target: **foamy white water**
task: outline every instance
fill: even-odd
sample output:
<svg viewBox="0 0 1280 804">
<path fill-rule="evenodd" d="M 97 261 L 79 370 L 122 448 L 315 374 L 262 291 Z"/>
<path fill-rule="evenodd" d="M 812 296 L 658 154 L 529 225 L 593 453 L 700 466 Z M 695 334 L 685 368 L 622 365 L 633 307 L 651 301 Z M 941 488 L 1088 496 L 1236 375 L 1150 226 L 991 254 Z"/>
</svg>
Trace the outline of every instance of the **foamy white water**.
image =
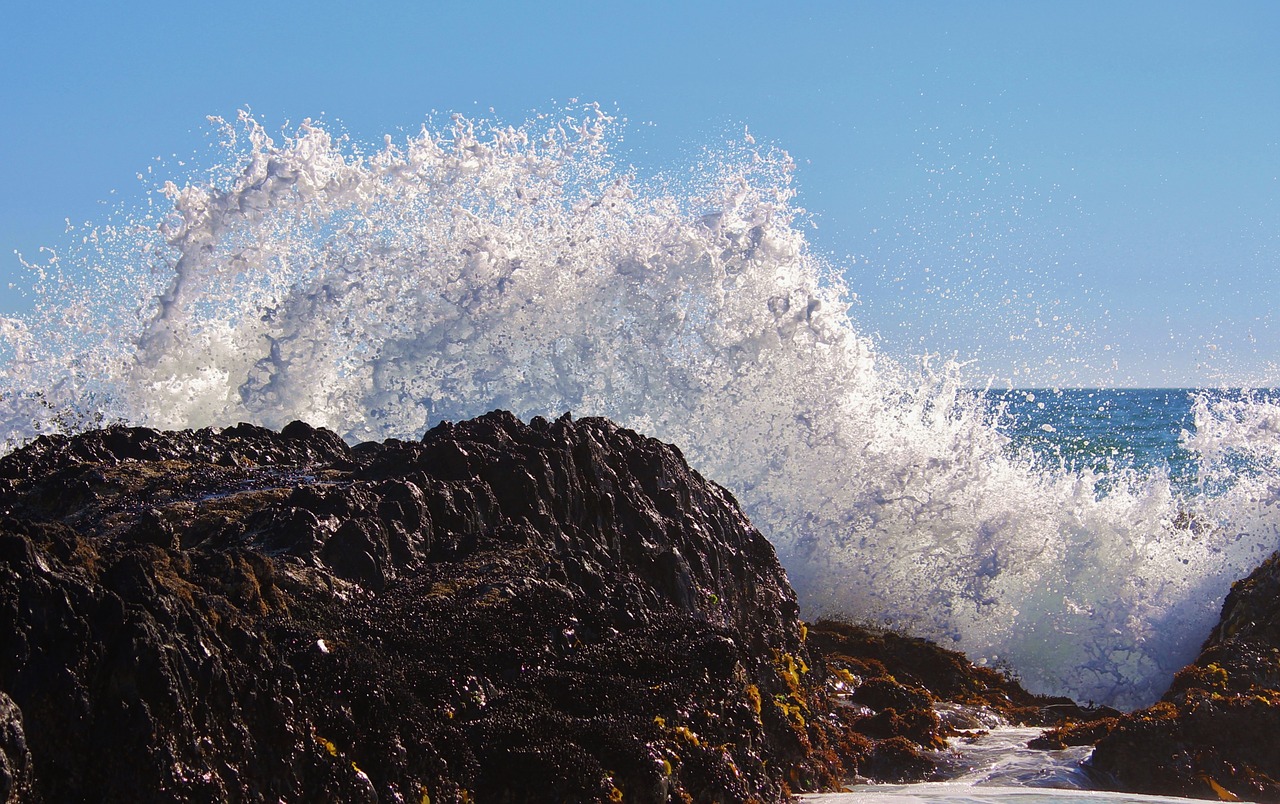
<svg viewBox="0 0 1280 804">
<path fill-rule="evenodd" d="M 1143 795 L 1097 790 L 1099 780 L 1091 776 L 1084 764 L 1094 749 L 1090 745 L 1052 751 L 1034 750 L 1026 747 L 1027 742 L 1040 734 L 1040 729 L 1007 726 L 993 713 L 957 706 L 968 719 L 977 716 L 984 728 L 968 736 L 952 738 L 948 749 L 933 752 L 941 761 L 941 775 L 947 780 L 912 784 L 865 784 L 852 786 L 846 793 L 803 795 L 800 800 L 817 804 L 856 804 L 863 802 L 886 804 L 1088 804 L 1183 804 L 1194 800 L 1180 797 Z M 941 711 L 944 720 L 948 720 L 948 711 Z"/>
<path fill-rule="evenodd" d="M 1092 789 L 1098 786 L 1082 764 L 1093 754 L 1093 746 L 1074 746 L 1059 750 L 1039 750 L 1028 748 L 1027 744 L 1042 733 L 1041 729 L 1018 727 L 1001 724 L 975 735 L 952 738 L 947 749 L 935 752 L 942 770 L 942 776 L 950 783 L 989 787 L 1026 787 L 1064 789 Z"/>
<path fill-rule="evenodd" d="M 801 800 L 810 804 L 1186 804 L 1199 800 L 1168 796 L 1156 796 L 1097 791 L 1009 787 L 977 787 L 960 783 L 926 783 L 909 785 L 870 785 L 855 788 L 854 792 L 800 796 Z"/>
<path fill-rule="evenodd" d="M 590 108 L 574 119 L 542 118 L 520 127 L 489 128 L 464 120 L 362 154 L 311 123 L 277 143 L 247 115 L 214 180 L 166 188 L 153 218 L 143 214 L 89 231 L 79 252 L 45 268 L 36 313 L 0 320 L 0 436 L 13 445 L 38 433 L 115 420 L 166 428 L 228 425 L 244 420 L 276 428 L 298 417 L 352 439 L 419 436 L 430 425 L 506 407 L 519 415 L 603 415 L 680 446 L 696 469 L 731 489 L 778 549 L 810 617 L 827 612 L 888 623 L 1016 669 L 1030 689 L 1123 706 L 1152 701 L 1208 633 L 1227 587 L 1278 547 L 1275 473 L 1217 477 L 1218 494 L 1180 498 L 1162 474 L 1126 476 L 1101 500 L 1092 475 L 1039 467 L 1008 450 L 987 408 L 966 391 L 955 366 L 905 367 L 885 358 L 847 316 L 849 296 L 836 271 L 812 254 L 797 222 L 787 155 L 745 145 L 704 166 L 694 188 L 639 178 L 611 163 L 610 119 Z M 1266 460 L 1280 447 L 1275 411 L 1262 402 L 1222 410 L 1204 402 L 1190 443 L 1219 468 L 1246 457 Z"/>
</svg>

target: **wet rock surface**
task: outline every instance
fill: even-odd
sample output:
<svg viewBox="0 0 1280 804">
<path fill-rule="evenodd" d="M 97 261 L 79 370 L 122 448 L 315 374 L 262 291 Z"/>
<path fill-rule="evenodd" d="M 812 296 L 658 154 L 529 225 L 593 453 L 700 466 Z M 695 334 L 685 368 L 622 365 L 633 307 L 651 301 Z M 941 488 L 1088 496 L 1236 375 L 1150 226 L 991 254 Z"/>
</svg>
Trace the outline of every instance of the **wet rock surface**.
<svg viewBox="0 0 1280 804">
<path fill-rule="evenodd" d="M 829 691 L 830 675 L 807 644 L 792 591 L 769 543 L 748 523 L 728 493 L 692 472 L 675 449 L 598 419 L 521 422 L 500 411 L 472 421 L 435 427 L 420 441 L 347 446 L 332 433 L 295 422 L 278 433 L 251 426 L 174 434 L 126 427 L 38 440 L 0 462 L 0 798 L 33 801 L 780 801 L 794 791 L 835 787 L 856 773 L 898 779 L 920 764 L 918 746 L 894 729 L 877 736 Z"/>
<path fill-rule="evenodd" d="M 949 779 L 955 767 L 944 752 L 953 738 L 969 739 L 981 736 L 995 723 L 1019 726 L 1052 726 L 1094 720 L 1120 714 L 1113 709 L 1081 707 L 1069 699 L 1032 695 L 1008 677 L 992 669 L 974 665 L 963 654 L 943 648 L 926 640 L 842 622 L 821 620 L 808 627 L 808 646 L 823 662 L 830 696 L 840 703 L 838 722 L 857 734 L 870 739 L 858 763 L 859 774 L 870 781 L 899 782 L 939 781 Z"/>
<path fill-rule="evenodd" d="M 333 433 L 296 422 L 278 433 L 251 426 L 177 433 L 123 427 L 39 440 L 0 460 L 0 799 L 20 801 L 781 801 L 798 791 L 840 788 L 860 780 L 919 781 L 946 775 L 937 752 L 950 738 L 981 730 L 992 712 L 1015 724 L 1115 723 L 1116 712 L 1081 709 L 1065 699 L 1036 698 L 997 673 L 927 642 L 832 621 L 805 625 L 771 546 L 748 522 L 729 493 L 690 470 L 677 449 L 598 419 L 523 422 L 497 411 L 469 422 L 439 425 L 418 441 L 347 445 Z M 1250 633 L 1275 639 L 1275 622 L 1252 618 L 1221 636 L 1218 656 L 1246 657 L 1261 674 L 1246 686 L 1252 696 L 1274 670 Z M 1263 578 L 1236 597 L 1274 595 Z"/>
<path fill-rule="evenodd" d="M 499 412 L 471 422 L 436 427 L 420 443 L 392 442 L 348 447 L 332 433 L 295 423 L 279 434 L 244 425 L 220 432 L 168 433 L 122 428 L 40 440 L 0 461 L 0 793 L 21 799 L 352 801 L 781 800 L 791 787 L 830 779 L 839 767 L 813 767 L 803 733 L 775 700 L 800 706 L 818 683 L 779 671 L 806 658 L 792 592 L 768 542 L 750 526 L 727 493 L 691 472 L 675 449 L 598 420 L 523 423 Z"/>
<path fill-rule="evenodd" d="M 1195 662 L 1179 672 L 1160 703 L 1097 726 L 1097 747 L 1091 762 L 1095 769 L 1108 775 L 1117 788 L 1130 791 L 1229 800 L 1280 801 L 1280 555 L 1276 553 L 1246 578 L 1236 582 L 1224 603 L 1220 620 Z"/>
</svg>

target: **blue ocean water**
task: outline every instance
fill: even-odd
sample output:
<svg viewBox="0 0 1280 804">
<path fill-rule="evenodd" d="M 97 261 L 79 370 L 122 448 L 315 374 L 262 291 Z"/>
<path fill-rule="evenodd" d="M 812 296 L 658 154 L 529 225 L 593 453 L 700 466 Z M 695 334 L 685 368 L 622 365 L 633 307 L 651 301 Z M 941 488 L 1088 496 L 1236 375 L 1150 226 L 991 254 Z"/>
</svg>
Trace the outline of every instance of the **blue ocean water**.
<svg viewBox="0 0 1280 804">
<path fill-rule="evenodd" d="M 989 390 L 983 394 L 999 413 L 997 428 L 1009 438 L 1012 450 L 1030 450 L 1044 465 L 1072 472 L 1090 470 L 1102 476 L 1100 491 L 1108 489 L 1107 478 L 1121 471 L 1144 473 L 1159 471 L 1167 473 L 1173 489 L 1182 494 L 1209 492 L 1200 453 L 1188 447 L 1188 441 L 1196 432 L 1196 406 L 1198 401 L 1207 409 L 1264 404 L 1274 399 L 1274 391 L 1247 389 L 1193 389 L 1189 388 L 1125 389 L 1085 388 L 1063 389 L 1036 389 Z M 1226 460 L 1232 473 L 1250 473 L 1267 469 L 1239 453 Z"/>
<path fill-rule="evenodd" d="M 1182 445 L 1183 435 L 1194 429 L 1193 404 L 1197 394 L 1239 398 L 1240 391 L 1205 392 L 1192 389 L 1017 389 L 986 392 L 991 403 L 1004 409 L 999 428 L 1018 446 L 1031 449 L 1042 461 L 1074 471 L 1087 468 L 1103 474 L 1124 468 L 1142 470 L 1166 467 L 1171 477 L 1183 484 L 1193 481 L 1196 467 L 1195 455 Z"/>
</svg>

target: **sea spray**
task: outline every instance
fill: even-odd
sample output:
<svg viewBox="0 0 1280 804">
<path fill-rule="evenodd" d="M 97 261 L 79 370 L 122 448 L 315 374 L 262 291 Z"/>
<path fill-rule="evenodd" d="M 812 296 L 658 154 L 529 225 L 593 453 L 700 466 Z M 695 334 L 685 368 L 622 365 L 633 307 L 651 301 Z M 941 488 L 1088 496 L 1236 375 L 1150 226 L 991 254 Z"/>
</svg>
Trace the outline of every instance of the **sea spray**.
<svg viewBox="0 0 1280 804">
<path fill-rule="evenodd" d="M 508 128 L 462 119 L 365 153 L 310 122 L 277 143 L 252 117 L 242 115 L 221 170 L 211 180 L 164 186 L 158 213 L 91 232 L 64 277 L 52 279 L 32 315 L 0 321 L 5 361 L 0 429 L 11 445 L 44 431 L 118 421 L 169 428 L 229 425 L 244 420 L 277 428 L 296 418 L 334 429 L 349 440 L 415 437 L 432 424 L 506 407 L 519 415 L 602 415 L 678 445 L 697 469 L 731 489 L 777 547 L 809 615 L 834 614 L 895 625 L 1015 669 L 1033 690 L 1126 706 L 1152 701 L 1207 634 L 1227 587 L 1278 546 L 1273 473 L 1220 481 L 1205 493 L 1181 493 L 1163 472 L 1121 472 L 1101 495 L 1093 472 L 1052 467 L 1010 447 L 995 410 L 965 386 L 955 364 L 905 366 L 885 358 L 848 318 L 849 292 L 805 243 L 786 153 L 744 144 L 705 163 L 695 183 L 644 179 L 612 163 L 612 119 L 591 109 Z M 1206 399 L 1188 444 L 1215 458 L 1231 452 L 1256 405 L 1220 418 Z"/>
</svg>

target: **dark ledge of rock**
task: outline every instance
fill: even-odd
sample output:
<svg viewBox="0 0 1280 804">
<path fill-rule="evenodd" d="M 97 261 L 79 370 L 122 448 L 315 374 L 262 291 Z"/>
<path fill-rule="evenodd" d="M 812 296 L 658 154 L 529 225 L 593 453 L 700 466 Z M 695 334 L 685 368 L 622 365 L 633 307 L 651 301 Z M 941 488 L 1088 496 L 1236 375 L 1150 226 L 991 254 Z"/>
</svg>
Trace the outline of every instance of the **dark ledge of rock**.
<svg viewBox="0 0 1280 804">
<path fill-rule="evenodd" d="M 984 736 L 994 725 L 1051 726 L 1093 722 L 1121 714 L 1107 707 L 1083 707 L 1066 698 L 1031 695 L 1015 681 L 992 669 L 976 666 L 961 653 L 943 648 L 927 640 L 842 622 L 822 620 L 808 627 L 808 646 L 824 661 L 829 695 L 840 703 L 839 720 L 855 733 L 872 739 L 859 762 L 859 772 L 869 781 L 897 782 L 944 781 L 970 770 L 944 749 L 952 738 L 963 740 Z"/>
<path fill-rule="evenodd" d="M 748 801 L 779 802 L 799 790 L 830 789 L 858 773 L 900 777 L 918 761 L 919 745 L 899 735 L 865 737 L 827 690 L 830 674 L 807 645 L 791 589 L 769 543 L 750 525 L 729 493 L 690 470 L 676 449 L 599 419 L 523 422 L 497 411 L 467 423 L 439 425 L 418 441 L 346 446 L 335 434 L 294 422 L 279 434 L 250 425 L 178 434 L 126 427 L 37 440 L 0 462 L 0 799 L 24 801 Z"/>
<path fill-rule="evenodd" d="M 974 665 L 960 652 L 949 650 L 921 638 L 830 620 L 820 620 L 809 628 L 810 647 L 820 652 L 829 668 L 849 671 L 836 673 L 838 678 L 854 675 L 861 683 L 849 685 L 848 700 L 879 710 L 894 702 L 911 702 L 910 691 L 923 693 L 934 708 L 944 704 L 996 715 L 1013 726 L 1055 726 L 1068 722 L 1090 721 L 1121 714 L 1106 706 L 1082 707 L 1069 698 L 1033 695 L 1014 680 L 993 669 Z M 965 724 L 956 713 L 952 727 L 942 726 L 942 735 L 951 737 L 957 729 L 972 730 L 979 726 Z M 876 681 L 881 689 L 899 691 L 882 693 L 889 698 L 880 701 L 868 687 L 870 681 Z"/>
<path fill-rule="evenodd" d="M 348 446 L 333 433 L 296 422 L 277 433 L 253 426 L 175 433 L 116 427 L 69 437 L 43 437 L 0 460 L 0 801 L 490 801 L 777 802 L 803 790 L 838 789 L 850 780 L 915 781 L 947 777 L 939 749 L 947 738 L 979 730 L 991 709 L 1013 722 L 1053 726 L 1119 715 L 1032 696 L 1005 678 L 925 641 L 833 622 L 805 626 L 775 552 L 726 491 L 691 471 L 677 449 L 598 419 L 523 422 L 499 411 L 468 422 L 439 425 L 418 441 Z"/>
<path fill-rule="evenodd" d="M 1277 552 L 1246 578 L 1236 582 L 1224 603 L 1221 618 L 1195 662 L 1180 671 L 1160 703 L 1116 719 L 1098 732 L 1092 763 L 1094 768 L 1111 776 L 1117 788 L 1134 792 L 1189 796 L 1213 799 L 1280 802 L 1280 556 Z"/>
</svg>

